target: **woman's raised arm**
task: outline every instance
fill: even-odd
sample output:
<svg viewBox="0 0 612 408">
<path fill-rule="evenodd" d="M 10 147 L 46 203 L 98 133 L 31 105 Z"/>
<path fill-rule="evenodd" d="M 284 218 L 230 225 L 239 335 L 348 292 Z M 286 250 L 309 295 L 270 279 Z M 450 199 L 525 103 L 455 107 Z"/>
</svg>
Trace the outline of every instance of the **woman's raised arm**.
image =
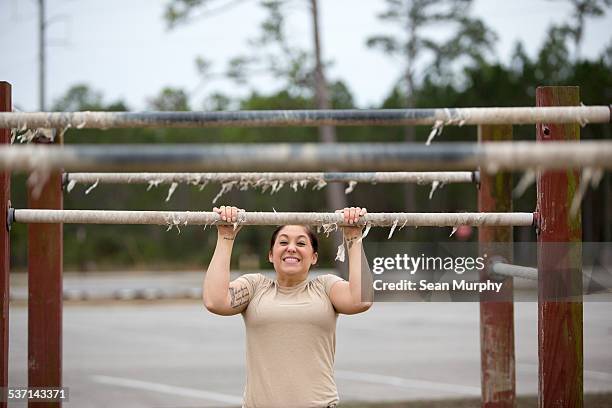
<svg viewBox="0 0 612 408">
<path fill-rule="evenodd" d="M 367 310 L 371 307 L 373 298 L 372 289 L 372 278 L 367 260 L 362 247 L 362 227 L 359 223 L 360 218 L 367 214 L 366 208 L 353 207 L 342 209 L 345 221 L 350 224 L 356 224 L 356 226 L 343 228 L 344 239 L 348 248 L 349 281 L 340 281 L 334 284 L 330 291 L 330 299 L 337 312 L 344 314 L 354 314 L 363 312 Z"/>
<path fill-rule="evenodd" d="M 240 282 L 234 281 L 230 283 L 230 263 L 233 244 L 240 227 L 227 226 L 217 225 L 218 233 L 216 247 L 204 279 L 203 286 L 203 297 L 204 305 L 210 312 L 221 315 L 232 315 L 240 313 L 245 309 L 249 301 L 249 293 L 245 284 Z M 229 206 L 222 206 L 218 208 L 216 207 L 212 210 L 221 215 L 222 221 L 235 222 L 237 219 L 237 213 L 244 210 Z"/>
</svg>

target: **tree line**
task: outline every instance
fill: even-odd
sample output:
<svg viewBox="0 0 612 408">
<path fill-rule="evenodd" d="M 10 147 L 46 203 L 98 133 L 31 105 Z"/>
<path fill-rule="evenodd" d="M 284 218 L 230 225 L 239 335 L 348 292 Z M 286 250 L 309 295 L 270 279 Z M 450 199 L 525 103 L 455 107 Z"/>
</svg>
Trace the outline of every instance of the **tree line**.
<svg viewBox="0 0 612 408">
<path fill-rule="evenodd" d="M 565 23 L 551 26 L 536 55 L 528 56 L 522 43 L 517 43 L 510 61 L 502 62 L 493 56 L 497 37 L 493 29 L 472 14 L 472 0 L 386 0 L 381 8 L 380 19 L 400 29 L 401 35 L 381 33 L 366 39 L 367 45 L 403 62 L 400 78 L 376 108 L 501 106 L 535 106 L 535 87 L 545 85 L 579 85 L 582 102 L 586 104 L 606 104 L 612 94 L 612 41 L 597 58 L 586 59 L 580 54 L 584 30 L 589 20 L 609 12 L 612 0 L 571 0 L 573 13 Z M 279 77 L 279 88 L 269 92 L 252 90 L 248 96 L 239 99 L 219 93 L 209 94 L 198 107 L 188 89 L 164 88 L 146 102 L 151 110 L 301 109 L 356 108 L 353 95 L 343 78 L 326 78 L 327 61 L 322 56 L 318 17 L 320 10 L 317 0 L 300 2 L 313 26 L 312 47 L 308 51 L 289 43 L 286 10 L 291 2 L 287 0 L 265 0 L 260 2 L 266 13 L 259 37 L 253 40 L 253 54 L 234 57 L 220 75 L 246 87 L 262 72 Z M 64 260 L 67 269 L 87 270 L 124 267 L 135 268 L 201 268 L 212 255 L 216 234 L 199 227 L 184 227 L 180 233 L 153 226 L 88 226 L 64 225 Z M 271 196 L 268 192 L 232 190 L 220 197 L 217 204 L 233 204 L 252 211 L 327 211 L 347 205 L 365 206 L 372 212 L 429 211 L 477 211 L 477 191 L 474 185 L 449 185 L 437 190 L 430 199 L 430 186 L 358 185 L 352 193 L 345 195 L 343 185 L 328 186 L 321 190 L 300 189 L 296 192 L 287 187 Z M 205 130 L 173 129 L 67 130 L 66 143 L 147 143 L 356 142 L 425 141 L 431 129 L 424 127 L 364 127 L 345 128 L 230 128 Z M 98 186 L 88 194 L 83 193 L 90 186 L 78 186 L 65 196 L 65 209 L 209 210 L 221 186 L 211 184 L 201 190 L 193 186 L 179 186 L 171 199 L 166 203 L 167 187 L 158 186 L 147 192 L 145 186 Z M 608 241 L 612 240 L 611 181 L 607 174 L 597 188 L 589 188 L 583 202 L 584 241 Z M 98 110 L 127 111 L 131 108 L 122 100 L 108 101 L 102 93 L 85 84 L 76 84 L 56 100 L 52 109 L 62 111 Z M 236 247 L 235 266 L 246 268 L 266 267 L 269 229 L 262 227 L 244 227 Z M 200 18 L 226 4 L 213 0 L 173 0 L 168 2 L 165 20 L 173 30 L 184 24 L 198 24 Z M 441 241 L 449 239 L 450 228 L 406 228 L 395 233 L 394 240 Z M 12 230 L 12 264 L 18 268 L 26 265 L 26 227 L 17 225 Z M 435 141 L 476 141 L 476 127 L 447 127 Z M 609 139 L 612 133 L 609 125 L 581 128 L 582 139 Z M 13 203 L 17 208 L 26 206 L 24 177 L 15 177 L 12 189 Z M 515 211 L 534 211 L 535 191 L 533 186 L 514 202 Z M 199 56 L 195 62 L 203 84 L 214 79 L 210 62 Z M 534 126 L 514 126 L 515 140 L 534 140 Z M 336 246 L 330 238 L 321 248 L 323 265 L 331 265 Z M 444 41 L 428 37 L 429 29 L 443 26 L 453 34 Z M 517 228 L 516 240 L 535 240 L 534 232 L 528 228 Z M 373 229 L 368 240 L 384 242 L 389 231 Z M 522 175 L 515 174 L 515 184 Z"/>
</svg>

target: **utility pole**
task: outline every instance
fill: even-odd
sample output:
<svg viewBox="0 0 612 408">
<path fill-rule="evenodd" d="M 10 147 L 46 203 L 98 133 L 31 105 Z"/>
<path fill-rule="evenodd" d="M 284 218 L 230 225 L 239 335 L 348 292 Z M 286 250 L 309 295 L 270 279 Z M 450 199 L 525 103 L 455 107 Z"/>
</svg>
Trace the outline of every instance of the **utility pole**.
<svg viewBox="0 0 612 408">
<path fill-rule="evenodd" d="M 321 45 L 321 31 L 319 21 L 318 0 L 310 0 L 313 32 L 313 39 L 315 59 L 315 73 L 314 71 L 316 108 L 318 109 L 325 110 L 330 108 L 330 101 L 329 92 L 324 72 Z M 346 207 L 346 198 L 341 184 L 329 185 L 326 192 L 328 204 L 331 209 L 340 209 Z M 331 126 L 321 126 L 319 129 L 320 140 L 324 143 L 336 143 L 336 135 L 335 128 Z"/>
<path fill-rule="evenodd" d="M 41 112 L 45 111 L 45 25 L 46 27 L 45 18 L 45 13 L 44 0 L 38 0 L 39 10 L 39 109 Z"/>
<path fill-rule="evenodd" d="M 315 70 L 314 74 L 315 84 L 315 92 L 316 108 L 325 110 L 330 108 L 330 98 L 326 80 L 324 70 L 321 46 L 321 31 L 319 21 L 318 0 L 310 0 L 315 61 Z M 327 206 L 332 210 L 340 209 L 347 206 L 347 200 L 342 185 L 338 183 L 334 183 L 333 185 L 329 185 L 326 191 Z M 321 126 L 319 129 L 319 138 L 324 143 L 336 143 L 336 135 L 335 128 L 331 126 Z M 339 271 L 341 276 L 348 280 L 348 267 L 346 263 L 335 263 Z M 341 235 L 337 233 L 333 235 L 334 249 L 343 244 L 343 239 Z"/>
</svg>

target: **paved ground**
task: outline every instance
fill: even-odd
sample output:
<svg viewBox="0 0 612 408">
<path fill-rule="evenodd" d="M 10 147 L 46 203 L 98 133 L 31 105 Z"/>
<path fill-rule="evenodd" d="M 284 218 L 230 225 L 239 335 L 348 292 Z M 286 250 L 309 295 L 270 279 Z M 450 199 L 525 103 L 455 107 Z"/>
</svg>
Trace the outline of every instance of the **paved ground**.
<svg viewBox="0 0 612 408">
<path fill-rule="evenodd" d="M 201 299 L 203 271 L 189 271 L 149 272 L 120 271 L 112 272 L 63 273 L 63 295 L 65 300 L 133 299 Z M 27 300 L 27 274 L 20 273 L 11 275 L 11 300 Z"/>
<path fill-rule="evenodd" d="M 144 303 L 124 301 L 67 303 L 64 309 L 64 384 L 70 388 L 70 407 L 222 407 L 238 405 L 244 382 L 244 338 L 241 317 L 218 317 L 207 312 L 195 301 L 152 301 Z M 338 324 L 336 370 L 337 383 L 343 401 L 383 401 L 467 397 L 479 395 L 479 352 L 478 303 L 378 303 L 367 313 L 355 316 L 340 316 Z M 585 392 L 612 391 L 612 302 L 584 303 Z M 519 394 L 536 394 L 537 387 L 537 305 L 533 303 L 516 303 L 516 336 L 517 390 Z M 12 304 L 10 319 L 10 384 L 15 386 L 27 383 L 27 308 Z"/>
</svg>

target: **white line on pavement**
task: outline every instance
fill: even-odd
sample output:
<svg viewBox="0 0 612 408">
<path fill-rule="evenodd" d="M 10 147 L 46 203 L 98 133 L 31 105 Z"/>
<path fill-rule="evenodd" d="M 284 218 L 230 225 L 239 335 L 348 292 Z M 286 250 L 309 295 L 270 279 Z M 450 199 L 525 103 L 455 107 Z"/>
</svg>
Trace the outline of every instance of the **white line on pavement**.
<svg viewBox="0 0 612 408">
<path fill-rule="evenodd" d="M 431 381 L 408 379 L 399 377 L 375 374 L 342 370 L 335 370 L 335 377 L 339 379 L 365 382 L 402 387 L 416 389 L 440 391 L 462 394 L 473 396 L 481 396 L 481 389 L 477 387 L 449 384 Z"/>
<path fill-rule="evenodd" d="M 175 386 L 163 384 L 118 377 L 113 377 L 101 375 L 95 375 L 90 377 L 94 382 L 128 388 L 145 390 L 174 395 L 210 400 L 230 404 L 242 405 L 242 397 L 202 390 Z"/>
</svg>

